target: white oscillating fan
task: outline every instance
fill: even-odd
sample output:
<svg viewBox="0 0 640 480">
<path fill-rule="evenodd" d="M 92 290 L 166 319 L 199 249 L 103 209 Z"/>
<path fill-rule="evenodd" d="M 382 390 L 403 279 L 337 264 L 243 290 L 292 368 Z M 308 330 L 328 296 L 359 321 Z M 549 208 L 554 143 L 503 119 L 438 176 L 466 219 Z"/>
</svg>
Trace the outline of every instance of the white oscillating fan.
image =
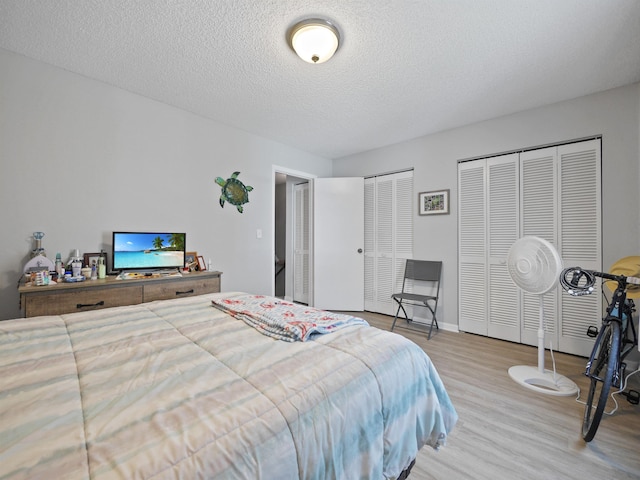
<svg viewBox="0 0 640 480">
<path fill-rule="evenodd" d="M 512 366 L 508 372 L 512 379 L 524 386 L 537 392 L 554 395 L 575 395 L 578 391 L 577 385 L 569 379 L 550 370 L 545 370 L 544 319 L 544 295 L 554 289 L 557 285 L 562 268 L 562 260 L 556 249 L 547 241 L 541 238 L 533 236 L 527 236 L 519 239 L 510 248 L 507 258 L 507 265 L 509 273 L 514 283 L 525 292 L 538 295 L 539 299 L 538 359 L 538 366 Z"/>
</svg>

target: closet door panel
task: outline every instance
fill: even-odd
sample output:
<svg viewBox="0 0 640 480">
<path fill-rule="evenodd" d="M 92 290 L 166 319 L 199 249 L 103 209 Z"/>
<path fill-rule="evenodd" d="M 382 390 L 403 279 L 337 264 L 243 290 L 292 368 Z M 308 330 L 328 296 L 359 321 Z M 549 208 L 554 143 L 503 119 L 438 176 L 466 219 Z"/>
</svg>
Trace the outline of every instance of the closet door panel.
<svg viewBox="0 0 640 480">
<path fill-rule="evenodd" d="M 309 222 L 305 220 L 308 218 L 309 202 L 309 188 L 308 184 L 301 184 L 295 186 L 294 220 L 296 225 L 295 227 L 294 250 L 294 274 L 295 278 L 294 285 L 293 300 L 305 304 L 309 303 Z"/>
<path fill-rule="evenodd" d="M 395 226 L 393 231 L 395 236 L 394 243 L 394 250 L 396 261 L 396 267 L 399 265 L 403 268 L 400 277 L 396 278 L 395 287 L 396 292 L 401 288 L 404 271 L 405 260 L 413 258 L 413 229 L 414 207 L 413 182 L 413 172 L 406 172 L 402 174 L 398 174 L 395 184 L 395 190 L 394 194 L 395 200 L 394 206 L 395 214 Z"/>
<path fill-rule="evenodd" d="M 375 205 L 376 209 L 376 227 L 375 231 L 376 245 L 377 277 L 376 299 L 376 312 L 390 314 L 392 309 L 391 297 L 394 283 L 393 272 L 394 244 L 393 232 L 394 224 L 394 180 L 389 176 L 377 177 Z"/>
<path fill-rule="evenodd" d="M 459 255 L 458 276 L 459 330 L 484 335 L 488 334 L 487 309 L 487 297 L 486 238 L 486 159 L 458 164 L 458 203 L 459 207 L 458 226 L 458 249 Z"/>
<path fill-rule="evenodd" d="M 557 232 L 557 147 L 552 147 L 520 153 L 522 236 L 536 236 L 548 241 L 558 249 Z M 522 292 L 523 304 L 521 327 L 521 342 L 530 345 L 537 345 L 540 313 L 540 296 Z M 557 349 L 557 305 L 560 286 L 543 297 L 545 318 L 545 339 L 547 346 L 550 340 Z"/>
<path fill-rule="evenodd" d="M 393 281 L 392 292 L 389 293 L 389 300 L 391 304 L 391 312 L 395 315 L 396 305 L 390 298 L 390 294 L 401 292 L 406 261 L 413 258 L 413 219 L 415 214 L 414 205 L 418 203 L 414 201 L 413 188 L 413 171 L 396 174 L 396 179 L 394 185 L 394 216 L 395 220 L 393 232 L 394 238 Z M 411 312 L 407 311 L 408 314 L 413 315 L 416 322 L 431 322 L 430 318 L 419 318 L 425 315 L 417 309 Z"/>
<path fill-rule="evenodd" d="M 597 139 L 558 147 L 560 182 L 560 245 L 565 267 L 580 266 L 587 269 L 602 270 L 601 218 L 601 140 Z M 601 284 L 598 280 L 595 293 L 588 296 L 572 297 L 565 293 L 561 297 L 559 331 L 559 348 L 563 351 L 588 356 L 595 340 L 585 335 L 589 325 L 599 325 L 602 314 L 602 296 L 599 292 Z"/>
<path fill-rule="evenodd" d="M 488 307 L 488 336 L 516 342 L 520 342 L 520 291 L 511 280 L 507 266 L 507 258 L 510 247 L 519 237 L 519 215 L 518 154 L 511 154 L 487 159 L 487 193 L 488 203 L 487 207 L 488 227 L 487 241 L 489 302 Z"/>
</svg>

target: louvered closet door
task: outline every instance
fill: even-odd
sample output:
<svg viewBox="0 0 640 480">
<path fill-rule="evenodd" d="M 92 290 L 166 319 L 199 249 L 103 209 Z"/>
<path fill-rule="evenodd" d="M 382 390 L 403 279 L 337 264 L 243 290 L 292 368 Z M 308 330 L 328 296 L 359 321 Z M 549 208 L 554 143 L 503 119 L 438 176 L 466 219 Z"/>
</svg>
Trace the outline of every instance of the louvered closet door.
<svg viewBox="0 0 640 480">
<path fill-rule="evenodd" d="M 559 211 L 560 223 L 560 250 L 565 266 L 580 266 L 587 269 L 602 270 L 601 219 L 601 139 L 559 146 L 558 148 L 561 207 Z M 597 292 L 589 296 L 571 297 L 565 293 L 561 295 L 559 329 L 559 350 L 585 356 L 589 354 L 595 340 L 586 336 L 585 332 L 590 325 L 599 325 L 603 307 L 599 280 Z"/>
<path fill-rule="evenodd" d="M 458 169 L 458 203 L 459 207 L 458 226 L 458 234 L 459 270 L 458 274 L 459 290 L 459 330 L 484 335 L 488 333 L 487 310 L 486 252 L 486 205 L 485 174 L 486 160 L 478 160 L 459 164 Z"/>
<path fill-rule="evenodd" d="M 391 314 L 395 314 L 396 308 L 396 304 L 390 298 L 392 294 L 401 291 L 405 268 L 406 260 L 413 258 L 413 229 L 414 207 L 418 202 L 414 202 L 413 187 L 413 171 L 396 174 L 394 186 L 394 226 L 393 230 L 394 238 L 393 283 L 390 290 L 383 293 L 385 299 L 389 306 L 387 310 Z M 418 322 L 427 322 L 427 318 L 421 318 L 422 312 L 417 311 L 414 319 Z M 413 315 L 413 312 L 407 311 L 408 315 Z M 430 316 L 428 322 L 431 323 Z"/>
<path fill-rule="evenodd" d="M 522 224 L 522 236 L 536 236 L 548 241 L 558 250 L 557 229 L 557 146 L 520 153 L 521 182 Z M 521 342 L 530 345 L 538 345 L 537 333 L 539 327 L 540 309 L 540 296 L 522 292 L 523 303 L 521 329 Z M 543 296 L 545 319 L 545 338 L 547 347 L 551 339 L 557 349 L 557 310 L 559 287 Z"/>
<path fill-rule="evenodd" d="M 391 295 L 401 289 L 404 270 L 405 258 L 412 258 L 413 230 L 412 216 L 413 182 L 413 171 L 408 171 L 365 179 L 365 310 L 390 315 L 396 314 Z"/>
<path fill-rule="evenodd" d="M 293 300 L 300 303 L 309 304 L 309 229 L 308 222 L 309 194 L 308 184 L 299 184 L 294 187 L 294 197 L 295 201 L 294 206 L 295 235 L 294 242 L 294 279 Z"/>
<path fill-rule="evenodd" d="M 518 154 L 511 154 L 487 159 L 487 193 L 488 203 L 487 208 L 488 228 L 487 243 L 488 289 L 489 293 L 488 304 L 488 336 L 516 342 L 520 342 L 520 291 L 511 280 L 507 266 L 507 258 L 510 247 L 519 237 L 519 169 Z"/>
<path fill-rule="evenodd" d="M 391 298 L 394 282 L 394 249 L 393 240 L 394 218 L 394 179 L 389 176 L 376 177 L 375 220 L 375 254 L 376 268 L 374 280 L 376 284 L 375 291 L 375 312 L 391 314 L 392 309 Z"/>
<path fill-rule="evenodd" d="M 504 263 L 510 246 L 521 236 L 538 236 L 552 243 L 560 253 L 565 265 L 601 270 L 601 150 L 600 139 L 523 152 L 518 155 L 497 157 L 459 164 L 459 330 L 536 345 L 538 341 L 539 315 L 539 296 L 521 292 L 512 284 Z M 544 295 L 545 331 L 546 348 L 552 342 L 555 350 L 587 356 L 594 342 L 585 335 L 587 326 L 599 324 L 602 306 L 601 295 L 570 297 L 557 285 L 555 290 Z"/>
</svg>

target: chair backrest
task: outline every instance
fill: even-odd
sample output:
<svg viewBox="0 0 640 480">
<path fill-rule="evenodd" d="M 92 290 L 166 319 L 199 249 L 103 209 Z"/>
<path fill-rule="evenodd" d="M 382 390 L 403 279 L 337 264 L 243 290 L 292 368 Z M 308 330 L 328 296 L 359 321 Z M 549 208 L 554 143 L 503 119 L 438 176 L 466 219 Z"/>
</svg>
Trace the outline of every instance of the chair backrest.
<svg viewBox="0 0 640 480">
<path fill-rule="evenodd" d="M 433 282 L 433 287 L 435 287 L 435 293 L 433 296 L 437 298 L 439 296 L 440 280 L 442 265 L 442 261 L 429 261 L 423 260 L 407 259 L 406 262 L 402 288 L 402 292 L 413 291 L 414 281 Z"/>
<path fill-rule="evenodd" d="M 442 265 L 442 261 L 429 261 L 423 260 L 407 259 L 405 269 L 405 279 L 410 279 L 420 281 L 432 281 L 439 282 L 440 280 Z"/>
</svg>

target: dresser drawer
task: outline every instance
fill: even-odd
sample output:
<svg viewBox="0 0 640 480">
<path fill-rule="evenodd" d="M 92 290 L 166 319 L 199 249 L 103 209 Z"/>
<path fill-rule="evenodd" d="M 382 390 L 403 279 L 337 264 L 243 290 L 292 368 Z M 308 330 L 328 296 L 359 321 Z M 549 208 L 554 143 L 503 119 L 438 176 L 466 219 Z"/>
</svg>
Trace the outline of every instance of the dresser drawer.
<svg viewBox="0 0 640 480">
<path fill-rule="evenodd" d="M 209 276 L 209 277 L 185 280 L 185 279 L 172 281 L 168 280 L 164 280 L 160 282 L 150 283 L 144 285 L 144 302 L 159 300 L 179 298 L 210 293 L 215 293 L 220 291 L 220 276 Z"/>
<path fill-rule="evenodd" d="M 143 285 L 106 288 L 89 288 L 85 290 L 51 291 L 42 294 L 36 293 L 24 296 L 23 300 L 26 317 L 45 315 L 55 315 L 100 309 L 142 303 L 143 299 Z"/>
</svg>

